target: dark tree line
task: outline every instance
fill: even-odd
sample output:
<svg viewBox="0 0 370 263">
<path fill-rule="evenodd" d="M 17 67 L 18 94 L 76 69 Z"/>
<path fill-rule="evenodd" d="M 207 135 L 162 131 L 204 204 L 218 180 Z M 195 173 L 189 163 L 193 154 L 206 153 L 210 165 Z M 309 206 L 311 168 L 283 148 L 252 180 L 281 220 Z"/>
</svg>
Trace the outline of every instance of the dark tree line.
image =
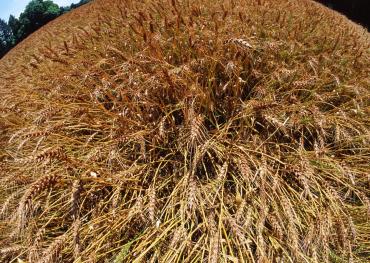
<svg viewBox="0 0 370 263">
<path fill-rule="evenodd" d="M 26 7 L 24 11 L 20 15 L 18 19 L 12 15 L 10 15 L 8 22 L 0 19 L 0 58 L 4 56 L 9 50 L 32 33 L 47 23 L 61 15 L 90 1 L 91 0 L 80 0 L 80 2 L 76 4 L 72 4 L 67 7 L 60 7 L 51 0 L 31 0 Z"/>
<path fill-rule="evenodd" d="M 335 10 L 342 13 L 352 20 L 358 23 L 363 25 L 365 27 L 370 31 L 370 0 L 316 0 Z"/>
<path fill-rule="evenodd" d="M 18 18 L 15 18 L 12 14 L 9 18 L 8 23 L 0 18 L 0 58 L 6 54 L 10 49 L 29 35 L 50 21 L 61 15 L 92 0 L 80 0 L 80 2 L 76 4 L 72 4 L 67 7 L 60 7 L 50 0 L 32 0 Z M 356 22 L 361 24 L 370 30 L 370 0 L 316 0 L 344 14 L 348 17 Z"/>
</svg>

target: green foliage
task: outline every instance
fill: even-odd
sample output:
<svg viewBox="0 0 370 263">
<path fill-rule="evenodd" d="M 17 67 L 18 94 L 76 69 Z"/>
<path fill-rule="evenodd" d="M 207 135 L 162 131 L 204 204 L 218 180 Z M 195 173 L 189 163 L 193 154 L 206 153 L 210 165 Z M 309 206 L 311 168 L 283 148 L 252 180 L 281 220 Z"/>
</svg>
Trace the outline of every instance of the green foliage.
<svg viewBox="0 0 370 263">
<path fill-rule="evenodd" d="M 36 0 L 32 0 L 26 7 L 25 11 L 21 13 L 19 20 L 21 25 L 16 34 L 20 41 L 30 34 L 38 29 L 45 24 L 54 19 L 60 15 L 60 10 L 59 6 L 55 4 L 51 1 Z"/>
<path fill-rule="evenodd" d="M 24 39 L 29 35 L 47 23 L 61 15 L 70 11 L 71 10 L 89 2 L 91 0 L 82 0 L 78 3 L 67 7 L 60 7 L 51 0 L 31 0 L 26 7 L 18 19 L 12 15 L 10 15 L 8 22 L 1 20 L 0 25 L 0 58 L 8 52 L 11 48 Z"/>
<path fill-rule="evenodd" d="M 114 263 L 120 263 L 124 262 L 124 261 L 128 255 L 130 251 L 130 248 L 133 242 L 130 242 L 122 246 L 121 250 L 120 251 L 117 255 L 114 260 Z"/>
<path fill-rule="evenodd" d="M 11 28 L 8 25 L 4 20 L 0 19 L 0 56 L 3 56 L 9 49 L 11 44 L 12 34 Z"/>
<path fill-rule="evenodd" d="M 21 26 L 19 20 L 12 15 L 10 15 L 8 22 L 8 24 L 12 32 L 12 37 L 11 42 L 13 47 L 17 42 L 18 36 L 16 34 L 19 30 Z"/>
<path fill-rule="evenodd" d="M 73 9 L 83 5 L 91 1 L 92 0 L 79 0 L 81 1 L 76 4 L 71 4 L 70 8 Z"/>
<path fill-rule="evenodd" d="M 60 7 L 61 13 L 63 14 L 68 12 L 71 11 L 71 7 L 67 7 L 69 6 L 65 7 Z"/>
</svg>

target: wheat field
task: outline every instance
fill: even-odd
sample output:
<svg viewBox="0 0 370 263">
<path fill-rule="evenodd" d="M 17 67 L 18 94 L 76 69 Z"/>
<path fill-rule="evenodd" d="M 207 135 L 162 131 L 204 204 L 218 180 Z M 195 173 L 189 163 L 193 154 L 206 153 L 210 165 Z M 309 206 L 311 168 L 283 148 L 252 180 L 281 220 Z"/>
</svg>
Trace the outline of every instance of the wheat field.
<svg viewBox="0 0 370 263">
<path fill-rule="evenodd" d="M 369 262 L 370 251 L 370 39 L 367 31 L 344 17 L 310 0 L 96 0 L 60 17 L 33 34 L 6 55 L 0 62 L 0 262 L 171 262 L 259 262 Z"/>
</svg>

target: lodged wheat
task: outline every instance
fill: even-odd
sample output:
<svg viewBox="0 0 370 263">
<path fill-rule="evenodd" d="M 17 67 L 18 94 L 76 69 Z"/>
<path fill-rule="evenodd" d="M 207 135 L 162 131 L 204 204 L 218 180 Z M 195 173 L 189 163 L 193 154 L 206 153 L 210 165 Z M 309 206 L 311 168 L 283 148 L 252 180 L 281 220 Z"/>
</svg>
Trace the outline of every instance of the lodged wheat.
<svg viewBox="0 0 370 263">
<path fill-rule="evenodd" d="M 53 21 L 21 43 L 0 61 L 0 262 L 61 262 L 362 262 L 366 262 L 369 251 L 370 177 L 369 115 L 370 67 L 369 34 L 362 28 L 312 1 L 258 0 L 172 0 L 96 0 Z"/>
</svg>

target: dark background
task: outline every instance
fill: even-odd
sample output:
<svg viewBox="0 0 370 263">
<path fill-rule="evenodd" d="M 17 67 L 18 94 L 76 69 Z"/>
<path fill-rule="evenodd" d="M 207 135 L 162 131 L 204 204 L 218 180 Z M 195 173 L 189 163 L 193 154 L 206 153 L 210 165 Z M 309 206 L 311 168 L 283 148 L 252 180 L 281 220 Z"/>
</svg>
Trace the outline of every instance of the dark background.
<svg viewBox="0 0 370 263">
<path fill-rule="evenodd" d="M 370 30 L 370 0 L 316 0 L 319 2 L 345 15 L 352 20 L 364 26 L 365 28 L 366 26 L 369 32 Z"/>
</svg>

